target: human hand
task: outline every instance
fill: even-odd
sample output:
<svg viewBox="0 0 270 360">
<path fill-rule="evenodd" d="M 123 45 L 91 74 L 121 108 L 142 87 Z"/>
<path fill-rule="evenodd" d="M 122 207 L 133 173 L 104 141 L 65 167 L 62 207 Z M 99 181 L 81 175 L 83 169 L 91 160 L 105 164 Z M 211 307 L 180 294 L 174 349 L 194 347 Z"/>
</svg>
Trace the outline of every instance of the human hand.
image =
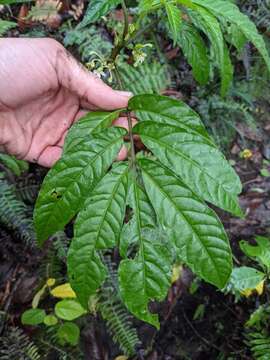
<svg viewBox="0 0 270 360">
<path fill-rule="evenodd" d="M 38 163 L 49 168 L 60 158 L 66 134 L 71 125 L 88 111 L 97 109 L 110 110 L 126 107 L 131 93 L 113 90 L 94 75 L 88 72 L 66 51 L 62 45 L 54 40 L 46 38 L 42 39 L 0 39 L 0 150 L 14 155 L 19 158 Z M 119 160 L 125 159 L 128 151 L 123 147 L 118 156 Z M 125 119 L 121 118 L 116 121 L 116 125 L 127 127 Z"/>
</svg>

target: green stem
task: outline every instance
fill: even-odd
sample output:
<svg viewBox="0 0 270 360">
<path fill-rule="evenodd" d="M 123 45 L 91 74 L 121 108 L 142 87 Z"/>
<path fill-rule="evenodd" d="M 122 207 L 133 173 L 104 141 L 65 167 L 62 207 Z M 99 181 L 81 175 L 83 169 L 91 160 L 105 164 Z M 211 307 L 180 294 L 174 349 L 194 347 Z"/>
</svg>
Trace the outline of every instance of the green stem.
<svg viewBox="0 0 270 360">
<path fill-rule="evenodd" d="M 128 15 L 128 11 L 124 0 L 122 0 L 121 3 L 124 15 L 124 27 L 121 39 L 118 45 L 115 46 L 112 50 L 112 52 L 109 60 L 114 64 L 117 57 L 121 51 L 126 45 L 126 40 L 125 40 L 128 33 L 129 28 Z"/>
<path fill-rule="evenodd" d="M 131 147 L 130 152 L 131 158 L 131 162 L 130 164 L 131 168 L 134 172 L 134 176 L 136 177 L 136 158 L 135 147 L 133 135 L 132 130 L 132 121 L 130 112 L 128 110 L 127 118 L 128 116 L 128 127 L 130 143 Z"/>
</svg>

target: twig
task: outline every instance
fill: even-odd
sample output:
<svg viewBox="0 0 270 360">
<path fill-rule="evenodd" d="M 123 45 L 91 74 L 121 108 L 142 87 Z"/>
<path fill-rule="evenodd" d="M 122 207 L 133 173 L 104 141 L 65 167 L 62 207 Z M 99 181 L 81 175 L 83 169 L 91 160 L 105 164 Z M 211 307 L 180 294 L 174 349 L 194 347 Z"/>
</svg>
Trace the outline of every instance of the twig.
<svg viewBox="0 0 270 360">
<path fill-rule="evenodd" d="M 183 316 L 185 320 L 192 330 L 196 336 L 204 342 L 207 346 L 211 347 L 220 352 L 222 352 L 222 350 L 214 344 L 211 343 L 206 339 L 199 334 L 199 333 L 192 324 L 186 315 L 184 311 L 185 310 L 182 310 Z"/>
</svg>

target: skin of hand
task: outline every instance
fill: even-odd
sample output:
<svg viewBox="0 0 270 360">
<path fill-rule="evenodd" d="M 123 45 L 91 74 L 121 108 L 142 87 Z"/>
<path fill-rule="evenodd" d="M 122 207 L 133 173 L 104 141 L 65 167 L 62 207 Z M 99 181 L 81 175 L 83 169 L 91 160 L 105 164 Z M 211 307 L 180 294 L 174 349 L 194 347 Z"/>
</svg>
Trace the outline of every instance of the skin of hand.
<svg viewBox="0 0 270 360">
<path fill-rule="evenodd" d="M 12 154 L 19 158 L 38 163 L 43 166 L 50 167 L 60 158 L 65 137 L 72 124 L 90 110 L 111 110 L 126 107 L 132 93 L 113 90 L 94 75 L 89 72 L 70 55 L 61 44 L 52 39 L 46 38 L 42 39 L 2 38 L 0 42 L 0 151 Z M 115 125 L 127 128 L 127 122 L 125 118 L 120 118 L 115 121 Z M 124 146 L 118 155 L 118 160 L 123 160 L 127 155 L 127 151 Z"/>
</svg>

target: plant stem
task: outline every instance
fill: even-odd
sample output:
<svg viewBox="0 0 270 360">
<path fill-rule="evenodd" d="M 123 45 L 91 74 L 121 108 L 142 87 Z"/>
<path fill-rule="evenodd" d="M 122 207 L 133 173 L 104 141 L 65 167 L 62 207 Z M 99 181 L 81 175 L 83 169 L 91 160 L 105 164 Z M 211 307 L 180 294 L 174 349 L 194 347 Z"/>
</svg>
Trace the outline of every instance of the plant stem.
<svg viewBox="0 0 270 360">
<path fill-rule="evenodd" d="M 120 89 L 123 90 L 123 84 L 120 73 L 119 72 L 118 67 L 115 61 L 117 57 L 121 50 L 125 47 L 126 43 L 126 37 L 128 33 L 129 26 L 128 17 L 128 11 L 124 0 L 122 0 L 122 7 L 124 15 L 124 27 L 121 41 L 120 42 L 112 51 L 111 57 L 110 58 L 111 60 L 114 64 L 115 68 L 114 70 L 116 79 Z M 131 156 L 130 165 L 130 166 L 133 172 L 134 170 L 134 175 L 136 178 L 136 157 L 134 140 L 132 130 L 132 121 L 130 111 L 127 111 L 128 125 L 128 129 L 130 144 L 131 149 L 130 150 L 130 158 Z"/>
<path fill-rule="evenodd" d="M 115 63 L 115 61 L 121 50 L 125 47 L 126 43 L 126 40 L 125 40 L 128 33 L 129 28 L 128 15 L 128 11 L 124 0 L 122 0 L 121 3 L 124 15 L 124 27 L 121 39 L 119 43 L 112 49 L 112 52 L 110 57 L 110 61 L 113 63 Z"/>
<path fill-rule="evenodd" d="M 136 158 L 135 147 L 133 135 L 132 130 L 132 121 L 130 112 L 128 111 L 127 115 L 128 119 L 128 126 L 129 136 L 131 148 L 131 162 L 130 164 L 131 168 L 134 172 L 134 176 L 136 177 Z"/>
</svg>

